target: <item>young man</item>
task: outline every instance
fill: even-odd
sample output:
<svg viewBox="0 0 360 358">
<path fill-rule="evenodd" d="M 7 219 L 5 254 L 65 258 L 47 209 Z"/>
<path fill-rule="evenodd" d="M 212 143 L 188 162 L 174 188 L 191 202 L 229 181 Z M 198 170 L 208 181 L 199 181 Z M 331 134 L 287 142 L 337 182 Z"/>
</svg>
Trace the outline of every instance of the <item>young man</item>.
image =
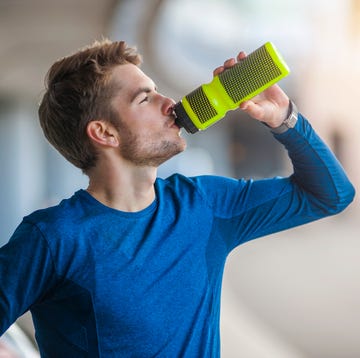
<svg viewBox="0 0 360 358">
<path fill-rule="evenodd" d="M 141 71 L 139 55 L 123 42 L 102 41 L 56 62 L 48 73 L 46 91 L 39 109 L 40 121 L 46 137 L 55 148 L 89 177 L 89 186 L 54 207 L 37 211 L 24 218 L 7 245 L 0 249 L 0 335 L 24 312 L 31 310 L 41 355 L 48 357 L 218 357 L 220 352 L 219 327 L 221 280 L 226 257 L 232 249 L 246 241 L 341 212 L 353 200 L 354 190 L 337 160 L 277 84 L 240 107 L 250 115 L 268 125 L 276 138 L 286 147 L 295 171 L 290 177 L 250 181 L 210 176 L 189 178 L 176 174 L 164 180 L 157 178 L 157 167 L 171 157 L 183 151 L 186 145 L 175 122 L 173 111 L 174 101 L 159 93 L 153 81 Z M 231 58 L 213 72 L 217 74 L 236 63 Z M 290 114 L 297 119 L 296 125 L 288 127 L 284 121 Z M 245 55 L 241 52 L 236 60 L 241 61 Z"/>
</svg>

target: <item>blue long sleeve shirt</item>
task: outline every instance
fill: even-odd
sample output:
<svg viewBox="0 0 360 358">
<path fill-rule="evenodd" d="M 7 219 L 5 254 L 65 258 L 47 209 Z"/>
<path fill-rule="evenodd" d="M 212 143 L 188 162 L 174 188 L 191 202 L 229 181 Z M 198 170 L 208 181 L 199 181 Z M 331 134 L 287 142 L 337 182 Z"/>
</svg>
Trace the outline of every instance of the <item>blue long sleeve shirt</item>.
<svg viewBox="0 0 360 358">
<path fill-rule="evenodd" d="M 30 309 L 36 330 L 36 337 L 42 357 L 142 357 L 218 357 L 220 353 L 219 326 L 221 285 L 224 265 L 230 250 L 247 241 L 341 212 L 353 200 L 354 190 L 338 161 L 300 114 L 295 128 L 274 136 L 286 147 L 294 167 L 294 172 L 290 177 L 259 180 L 238 180 L 214 176 L 185 177 L 177 174 L 165 179 L 156 179 L 156 200 L 148 207 L 136 213 L 123 212 L 104 206 L 82 189 L 55 207 L 37 211 L 24 218 L 8 243 L 0 249 L 0 335 L 21 315 Z"/>
</svg>

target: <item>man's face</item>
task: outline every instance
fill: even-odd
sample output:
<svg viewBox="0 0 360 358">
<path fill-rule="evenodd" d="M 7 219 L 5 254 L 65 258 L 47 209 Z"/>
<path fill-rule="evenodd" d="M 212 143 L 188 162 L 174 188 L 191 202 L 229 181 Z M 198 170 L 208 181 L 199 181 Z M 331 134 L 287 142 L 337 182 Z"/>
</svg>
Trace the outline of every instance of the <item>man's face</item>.
<svg viewBox="0 0 360 358">
<path fill-rule="evenodd" d="M 134 164 L 141 166 L 154 166 L 156 167 L 173 156 L 183 151 L 186 147 L 186 142 L 180 135 L 180 129 L 175 123 L 173 112 L 174 101 L 164 96 L 157 92 L 154 82 L 148 77 L 136 66 L 132 64 L 124 64 L 115 68 L 112 74 L 112 80 L 118 88 L 111 102 L 112 107 L 119 116 L 119 125 L 120 153 L 124 159 L 128 160 Z"/>
</svg>

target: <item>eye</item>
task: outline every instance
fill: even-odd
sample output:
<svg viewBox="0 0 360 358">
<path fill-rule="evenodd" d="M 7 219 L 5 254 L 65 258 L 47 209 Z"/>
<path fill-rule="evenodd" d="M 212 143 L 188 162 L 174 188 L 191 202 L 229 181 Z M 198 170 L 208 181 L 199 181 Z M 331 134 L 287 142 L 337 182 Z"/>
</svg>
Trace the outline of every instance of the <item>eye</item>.
<svg viewBox="0 0 360 358">
<path fill-rule="evenodd" d="M 148 101 L 149 99 L 149 97 L 147 96 L 145 97 L 139 102 L 140 104 Z"/>
</svg>

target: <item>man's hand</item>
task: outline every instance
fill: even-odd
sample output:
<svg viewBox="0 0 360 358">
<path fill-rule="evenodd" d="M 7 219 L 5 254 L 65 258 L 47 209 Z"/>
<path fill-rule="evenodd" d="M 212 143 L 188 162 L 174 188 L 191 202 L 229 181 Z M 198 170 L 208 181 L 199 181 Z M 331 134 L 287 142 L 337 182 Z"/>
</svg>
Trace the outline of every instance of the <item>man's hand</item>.
<svg viewBox="0 0 360 358">
<path fill-rule="evenodd" d="M 278 85 L 275 84 L 258 95 L 247 101 L 241 103 L 239 107 L 253 118 L 265 123 L 270 127 L 275 128 L 281 125 L 283 121 L 287 118 L 289 110 L 289 98 Z M 225 61 L 223 65 L 218 67 L 213 71 L 213 75 L 215 76 L 246 58 L 246 54 L 244 52 L 240 52 L 236 58 L 231 58 Z"/>
</svg>

